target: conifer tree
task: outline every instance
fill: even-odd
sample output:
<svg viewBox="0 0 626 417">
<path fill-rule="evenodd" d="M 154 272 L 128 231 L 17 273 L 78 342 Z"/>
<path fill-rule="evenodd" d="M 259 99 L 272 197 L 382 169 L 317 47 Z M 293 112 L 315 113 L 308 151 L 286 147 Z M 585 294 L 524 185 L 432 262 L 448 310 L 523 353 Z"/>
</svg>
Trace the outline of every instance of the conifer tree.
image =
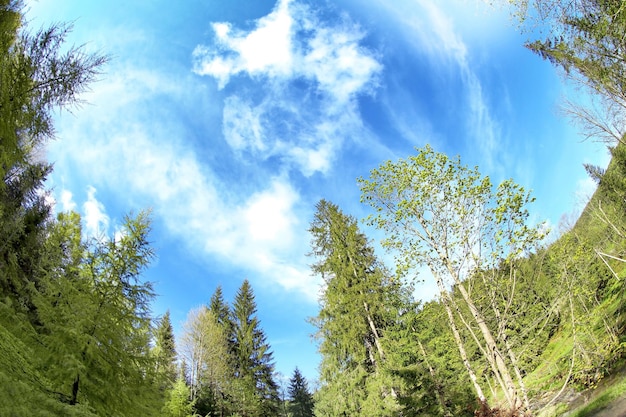
<svg viewBox="0 0 626 417">
<path fill-rule="evenodd" d="M 313 417 L 313 397 L 309 391 L 308 384 L 306 380 L 297 367 L 296 367 L 292 376 L 289 382 L 288 392 L 289 396 L 289 412 L 292 417 Z"/>
<path fill-rule="evenodd" d="M 529 22 L 528 26 L 532 28 L 532 33 L 541 33 L 536 30 L 537 24 L 547 26 L 548 34 L 544 39 L 526 42 L 526 47 L 558 67 L 563 69 L 567 78 L 573 81 L 585 91 L 593 93 L 591 99 L 584 102 L 566 102 L 565 111 L 581 126 L 586 137 L 607 142 L 613 145 L 619 143 L 625 144 L 626 125 L 624 121 L 626 114 L 626 85 L 623 74 L 626 70 L 626 9 L 622 1 L 577 0 L 573 2 L 558 0 L 510 0 L 521 22 Z"/>
<path fill-rule="evenodd" d="M 323 200 L 317 204 L 315 217 L 309 229 L 312 235 L 312 255 L 318 259 L 311 269 L 322 277 L 325 286 L 320 302 L 320 312 L 313 322 L 318 328 L 319 348 L 322 358 L 320 369 L 322 386 L 318 395 L 316 415 L 336 415 L 344 412 L 348 415 L 393 415 L 398 406 L 395 400 L 397 394 L 395 385 L 384 371 L 388 353 L 384 344 L 385 332 L 396 315 L 395 308 L 399 307 L 401 287 L 391 279 L 389 273 L 377 259 L 365 235 L 360 232 L 355 219 L 342 213 L 336 205 Z M 366 403 L 375 408 L 363 408 Z M 375 385 L 373 379 L 379 380 Z"/>
<path fill-rule="evenodd" d="M 190 400 L 190 389 L 181 375 L 175 382 L 167 394 L 167 398 L 164 406 L 162 412 L 163 417 L 192 417 L 194 413 L 193 412 L 195 401 Z"/>
<path fill-rule="evenodd" d="M 156 362 L 156 371 L 158 376 L 162 381 L 162 385 L 164 389 L 169 388 L 176 380 L 176 352 L 174 335 L 170 317 L 170 313 L 168 309 L 158 322 L 154 332 L 154 341 L 155 345 L 152 352 Z"/>
<path fill-rule="evenodd" d="M 71 405 L 87 404 L 99 414 L 150 414 L 156 411 L 159 398 L 154 375 L 154 363 L 150 353 L 150 327 L 149 304 L 153 296 L 151 284 L 141 281 L 141 274 L 150 262 L 153 253 L 148 243 L 149 219 L 145 212 L 134 218 L 127 218 L 120 238 L 85 242 L 80 237 L 80 216 L 72 213 L 60 215 L 58 223 L 52 232 L 49 240 L 50 250 L 57 248 L 67 260 L 56 268 L 51 268 L 34 300 L 37 311 L 39 356 L 42 369 L 50 380 L 59 398 Z"/>
<path fill-rule="evenodd" d="M 234 351 L 234 363 L 236 391 L 236 403 L 239 407 L 241 414 L 245 416 L 266 417 L 277 415 L 279 408 L 278 386 L 273 379 L 274 364 L 271 350 L 256 314 L 257 310 L 254 294 L 248 280 L 244 280 L 236 295 L 233 305 L 232 312 Z"/>
<path fill-rule="evenodd" d="M 23 2 L 19 0 L 0 0 L 0 235 L 2 239 L 0 243 L 0 295 L 9 297 L 25 311 L 33 312 L 31 292 L 37 285 L 40 278 L 43 242 L 45 238 L 45 224 L 49 219 L 50 211 L 43 184 L 52 167 L 34 156 L 53 135 L 52 114 L 54 110 L 70 107 L 78 102 L 78 96 L 97 75 L 100 67 L 107 59 L 103 56 L 87 54 L 80 49 L 72 48 L 62 52 L 62 44 L 71 26 L 58 25 L 30 34 L 26 31 L 22 14 Z"/>
<path fill-rule="evenodd" d="M 211 297 L 208 309 L 212 311 L 214 316 L 219 324 L 224 326 L 229 329 L 231 324 L 230 321 L 231 315 L 229 306 L 224 300 L 223 296 L 222 287 L 218 285 L 214 293 Z"/>
</svg>

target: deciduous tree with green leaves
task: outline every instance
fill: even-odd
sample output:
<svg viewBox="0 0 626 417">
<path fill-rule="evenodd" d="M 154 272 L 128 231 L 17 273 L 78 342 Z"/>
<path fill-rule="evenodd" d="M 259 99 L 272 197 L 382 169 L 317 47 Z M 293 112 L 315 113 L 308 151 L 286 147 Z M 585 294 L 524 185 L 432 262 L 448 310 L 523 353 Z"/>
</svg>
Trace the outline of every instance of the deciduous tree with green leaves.
<svg viewBox="0 0 626 417">
<path fill-rule="evenodd" d="M 506 287 L 507 279 L 492 275 L 492 271 L 514 272 L 517 259 L 535 248 L 543 237 L 540 228 L 527 226 L 529 214 L 526 206 L 534 200 L 523 188 L 507 179 L 494 189 L 488 177 L 483 177 L 476 168 L 471 169 L 461 164 L 460 158 L 449 158 L 427 146 L 418 150 L 418 154 L 395 162 L 389 161 L 371 171 L 369 179 L 359 178 L 363 201 L 376 211 L 368 218 L 369 223 L 386 232 L 382 245 L 395 253 L 398 273 L 405 274 L 422 264 L 428 267 L 439 289 L 459 351 L 478 397 L 482 402 L 486 401 L 480 382 L 467 356 L 464 342 L 458 334 L 457 323 L 465 327 L 482 353 L 482 357 L 500 388 L 507 406 L 511 411 L 523 413 L 528 406 L 524 385 L 512 350 L 498 328 L 490 328 L 485 318 L 485 312 L 480 309 L 466 285 L 467 279 L 489 272 L 482 277 L 501 295 L 509 294 L 512 289 Z M 451 293 L 452 288 L 459 292 L 463 305 L 459 305 Z M 504 311 L 500 311 L 500 320 L 505 320 Z"/>
</svg>

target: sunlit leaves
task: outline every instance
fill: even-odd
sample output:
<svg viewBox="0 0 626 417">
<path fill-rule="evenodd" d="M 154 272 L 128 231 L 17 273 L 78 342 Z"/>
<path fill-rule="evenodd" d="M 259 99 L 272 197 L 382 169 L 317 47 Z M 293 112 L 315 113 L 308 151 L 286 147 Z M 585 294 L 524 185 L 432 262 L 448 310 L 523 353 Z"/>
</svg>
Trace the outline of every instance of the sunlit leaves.
<svg viewBox="0 0 626 417">
<path fill-rule="evenodd" d="M 427 145 L 415 155 L 395 162 L 389 161 L 372 170 L 369 179 L 359 178 L 363 201 L 371 206 L 375 212 L 367 218 L 369 223 L 386 232 L 383 245 L 395 253 L 399 273 L 404 274 L 422 264 L 426 264 L 440 274 L 449 275 L 453 269 L 463 277 L 467 277 L 477 268 L 497 266 L 497 263 L 533 248 L 542 236 L 538 228 L 527 227 L 528 216 L 527 205 L 533 202 L 530 194 L 510 180 L 504 181 L 494 191 L 489 178 L 480 174 L 477 169 L 462 165 L 459 158 L 450 158 Z"/>
</svg>

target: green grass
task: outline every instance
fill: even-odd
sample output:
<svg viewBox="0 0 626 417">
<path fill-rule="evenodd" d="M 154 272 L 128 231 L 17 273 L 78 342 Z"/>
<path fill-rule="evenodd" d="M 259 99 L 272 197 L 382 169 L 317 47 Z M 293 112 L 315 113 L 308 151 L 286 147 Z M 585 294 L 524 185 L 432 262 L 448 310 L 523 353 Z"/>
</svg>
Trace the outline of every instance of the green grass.
<svg viewBox="0 0 626 417">
<path fill-rule="evenodd" d="M 584 417 L 589 416 L 605 408 L 613 401 L 626 395 L 626 380 L 625 369 L 619 374 L 614 377 L 617 379 L 621 379 L 621 381 L 615 381 L 616 383 L 610 386 L 596 395 L 590 402 L 579 408 L 569 415 L 569 417 Z"/>
</svg>

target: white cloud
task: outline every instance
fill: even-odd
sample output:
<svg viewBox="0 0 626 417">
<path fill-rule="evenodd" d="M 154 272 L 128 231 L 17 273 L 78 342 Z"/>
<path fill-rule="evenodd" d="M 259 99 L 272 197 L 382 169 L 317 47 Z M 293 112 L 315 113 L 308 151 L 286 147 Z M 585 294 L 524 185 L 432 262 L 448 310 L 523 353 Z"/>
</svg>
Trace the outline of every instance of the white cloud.
<svg viewBox="0 0 626 417">
<path fill-rule="evenodd" d="M 267 146 L 265 142 L 264 128 L 261 124 L 261 115 L 263 111 L 263 107 L 257 107 L 253 108 L 250 103 L 243 100 L 236 96 L 226 97 L 223 114 L 223 127 L 224 135 L 226 140 L 233 150 L 238 151 L 254 151 L 263 152 L 267 150 Z"/>
<path fill-rule="evenodd" d="M 75 211 L 76 207 L 76 203 L 73 200 L 73 196 L 72 192 L 66 189 L 62 189 L 60 199 L 62 212 Z"/>
<path fill-rule="evenodd" d="M 423 40 L 423 44 L 430 43 L 433 47 L 430 51 L 433 55 L 445 59 L 451 59 L 460 72 L 465 85 L 468 108 L 466 119 L 470 132 L 470 137 L 473 141 L 472 146 L 479 149 L 483 168 L 491 172 L 497 165 L 496 160 L 501 157 L 501 150 L 500 144 L 503 140 L 501 129 L 492 115 L 488 102 L 484 95 L 481 81 L 473 69 L 468 57 L 468 48 L 459 34 L 454 22 L 441 8 L 442 5 L 431 0 L 424 0 L 419 2 L 427 14 L 432 36 Z"/>
<path fill-rule="evenodd" d="M 480 11 L 480 7 L 469 6 L 460 0 L 441 1 L 437 0 L 415 0 L 417 1 L 376 2 L 378 13 L 388 14 L 393 30 L 400 31 L 402 40 L 407 40 L 413 50 L 406 53 L 426 57 L 433 68 L 430 73 L 437 73 L 445 80 L 432 80 L 441 83 L 439 94 L 444 96 L 449 85 L 455 85 L 457 77 L 462 81 L 462 89 L 456 88 L 448 92 L 451 105 L 460 110 L 459 118 L 465 122 L 467 134 L 466 138 L 469 151 L 478 153 L 477 157 L 481 162 L 481 167 L 491 172 L 498 170 L 501 160 L 507 156 L 502 129 L 494 115 L 480 78 L 472 61 L 472 54 L 464 38 L 479 24 L 467 24 L 464 20 Z M 428 121 L 421 120 L 418 114 L 413 128 L 423 130 L 425 138 L 417 138 L 419 142 L 438 141 L 437 131 L 431 128 Z M 411 139 L 414 135 L 407 132 L 407 124 L 404 118 L 393 115 L 391 119 L 397 131 Z M 482 28 L 483 36 L 494 36 L 497 32 L 491 33 L 488 28 Z M 390 102 L 390 112 L 395 112 L 394 103 Z"/>
<path fill-rule="evenodd" d="M 195 72 L 202 75 L 209 75 L 215 77 L 218 81 L 219 87 L 223 88 L 228 82 L 231 76 L 244 72 L 254 75 L 267 73 L 272 76 L 284 76 L 290 74 L 292 62 L 292 36 L 291 32 L 293 20 L 289 11 L 289 0 L 281 0 L 273 12 L 258 20 L 256 28 L 248 33 L 232 29 L 229 23 L 219 22 L 211 24 L 216 37 L 216 49 L 203 46 L 197 47 L 193 53 L 196 59 Z"/>
<path fill-rule="evenodd" d="M 283 247 L 287 247 L 291 245 L 293 237 L 293 227 L 297 222 L 293 212 L 293 205 L 298 201 L 298 195 L 288 184 L 280 180 L 274 180 L 270 188 L 255 194 L 250 197 L 244 210 L 244 217 L 247 223 L 249 236 L 254 240 L 260 242 L 265 242 Z"/>
<path fill-rule="evenodd" d="M 202 163 L 191 145 L 186 145 L 179 139 L 187 130 L 179 119 L 142 119 L 138 104 L 158 94 L 152 87 L 154 81 L 160 79 L 165 88 L 176 88 L 168 84 L 169 75 L 153 73 L 142 82 L 141 77 L 133 77 L 132 71 L 113 74 L 95 87 L 90 99 L 91 105 L 81 110 L 80 119 L 67 115 L 58 126 L 59 141 L 50 143 L 49 155 L 55 162 L 55 173 L 68 173 L 69 167 L 75 167 L 72 176 L 97 185 L 98 189 L 111 190 L 127 209 L 152 207 L 154 215 L 170 234 L 179 239 L 200 257 L 211 257 L 251 273 L 251 278 L 301 294 L 311 301 L 317 300 L 317 280 L 310 277 L 305 257 L 308 241 L 297 237 L 307 232 L 299 221 L 300 195 L 284 176 L 275 176 L 265 183 L 260 177 L 256 183 L 244 186 L 232 183 L 229 177 L 219 178 L 213 170 Z M 96 198 L 96 187 L 89 187 L 83 208 L 86 231 L 91 234 L 108 231 L 110 221 L 103 204 Z M 123 100 L 111 100 L 118 92 L 127 90 Z M 198 94 L 203 94 L 181 83 L 178 88 Z M 173 97 L 184 96 L 180 91 L 174 91 Z M 69 198 L 69 193 L 62 191 L 62 198 Z M 242 150 L 252 145 L 241 143 Z M 179 103 L 190 102 L 188 97 Z"/>
<path fill-rule="evenodd" d="M 87 191 L 87 199 L 83 204 L 83 222 L 85 226 L 85 231 L 88 236 L 97 237 L 103 236 L 107 233 L 109 226 L 109 218 L 102 203 L 96 199 L 96 189 L 90 185 Z"/>
<path fill-rule="evenodd" d="M 235 29 L 228 23 L 212 23 L 216 43 L 211 46 L 201 45 L 194 50 L 194 70 L 197 74 L 215 77 L 219 88 L 224 88 L 233 76 L 244 74 L 257 81 L 255 94 L 262 90 L 262 100 L 252 100 L 252 94 L 234 86 L 232 95 L 225 100 L 223 114 L 223 133 L 226 141 L 237 154 L 261 160 L 276 156 L 289 168 L 299 169 L 306 177 L 318 172 L 326 173 L 331 168 L 335 153 L 348 138 L 362 137 L 363 126 L 356 102 L 358 95 L 372 92 L 382 67 L 371 52 L 360 44 L 364 35 L 358 26 L 344 19 L 342 23 L 331 26 L 319 20 L 314 11 L 305 6 L 286 0 L 281 0 L 270 14 L 257 20 L 254 28 L 247 32 Z"/>
</svg>

